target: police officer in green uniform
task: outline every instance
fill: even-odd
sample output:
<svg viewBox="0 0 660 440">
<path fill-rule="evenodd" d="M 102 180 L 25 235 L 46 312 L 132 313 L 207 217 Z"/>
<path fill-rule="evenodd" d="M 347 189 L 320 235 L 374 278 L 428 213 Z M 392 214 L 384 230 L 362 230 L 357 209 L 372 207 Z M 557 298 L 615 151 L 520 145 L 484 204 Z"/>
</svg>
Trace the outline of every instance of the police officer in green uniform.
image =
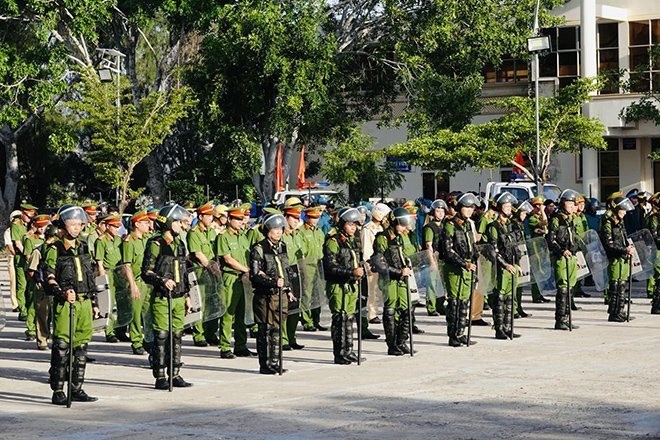
<svg viewBox="0 0 660 440">
<path fill-rule="evenodd" d="M 208 202 L 197 209 L 198 222 L 187 234 L 187 242 L 191 260 L 193 264 L 193 269 L 197 277 L 198 281 L 202 278 L 205 268 L 208 270 L 220 281 L 221 277 L 220 265 L 214 260 L 215 256 L 213 248 L 217 237 L 217 232 L 210 226 L 214 220 L 214 206 L 212 202 Z M 201 322 L 193 326 L 193 337 L 194 345 L 204 347 L 210 344 L 217 345 L 219 340 L 216 334 L 218 330 L 218 320 L 214 319 L 203 324 Z M 200 281 L 198 284 L 202 298 L 210 294 L 219 294 L 219 292 L 208 292 L 205 290 L 212 287 Z"/>
<path fill-rule="evenodd" d="M 27 227 L 31 219 L 35 216 L 37 208 L 34 206 L 23 202 L 20 206 L 21 216 L 13 220 L 10 227 L 10 236 L 15 252 L 13 263 L 14 262 L 16 281 L 16 296 L 19 312 L 18 320 L 23 321 L 27 321 L 27 311 L 25 297 L 25 293 L 27 286 L 27 280 L 25 272 L 25 263 L 26 257 L 23 246 L 23 238 L 27 232 Z"/>
<path fill-rule="evenodd" d="M 574 214 L 576 210 L 575 203 L 580 194 L 575 191 L 568 188 L 561 193 L 559 201 L 559 209 L 554 211 L 549 223 L 549 231 L 546 237 L 553 265 L 557 287 L 555 310 L 555 330 L 569 330 L 568 311 L 570 304 L 568 300 L 569 292 L 576 284 L 577 266 L 576 254 L 579 250 L 579 238 L 576 233 L 574 222 Z M 574 324 L 573 329 L 578 328 Z"/>
<path fill-rule="evenodd" d="M 447 293 L 447 305 L 446 309 L 447 331 L 450 346 L 457 347 L 468 344 L 467 337 L 464 333 L 469 317 L 468 304 L 471 293 L 471 287 L 476 280 L 477 262 L 476 234 L 473 223 L 469 221 L 475 209 L 480 203 L 478 198 L 469 192 L 460 196 L 456 201 L 457 213 L 445 223 L 441 244 L 445 261 L 443 270 Z"/>
<path fill-rule="evenodd" d="M 532 199 L 531 203 L 533 210 L 528 219 L 528 226 L 531 238 L 545 237 L 548 231 L 548 218 L 547 218 L 544 204 L 545 200 L 543 196 L 537 196 Z M 532 292 L 532 303 L 546 303 L 552 301 L 544 297 L 540 292 L 539 288 L 536 283 L 532 283 L 531 294 Z"/>
<path fill-rule="evenodd" d="M 304 209 L 305 217 L 305 222 L 299 233 L 303 242 L 303 257 L 305 261 L 305 267 L 301 268 L 308 275 L 305 279 L 305 284 L 303 287 L 303 295 L 307 295 L 303 303 L 312 306 L 310 310 L 301 309 L 301 321 L 304 331 L 324 331 L 328 329 L 320 324 L 320 317 L 321 309 L 320 304 L 313 304 L 311 299 L 314 294 L 319 294 L 322 292 L 313 292 L 316 287 L 317 279 L 321 276 L 319 270 L 319 265 L 323 257 L 323 247 L 325 239 L 324 233 L 317 225 L 322 214 L 322 208 L 317 206 Z"/>
<path fill-rule="evenodd" d="M 283 323 L 287 313 L 289 301 L 293 299 L 290 286 L 288 270 L 289 266 L 286 245 L 282 240 L 283 231 L 287 221 L 281 214 L 271 213 L 264 216 L 262 222 L 262 231 L 265 235 L 264 239 L 253 246 L 250 253 L 250 279 L 254 290 L 253 307 L 255 321 L 257 325 L 257 349 L 261 374 L 276 374 L 280 368 L 280 328 Z M 280 320 L 280 307 L 283 315 Z"/>
<path fill-rule="evenodd" d="M 338 213 L 337 233 L 327 238 L 324 247 L 323 267 L 326 280 L 326 292 L 329 302 L 329 307 L 332 314 L 331 334 L 333 346 L 334 363 L 344 365 L 359 361 L 353 350 L 353 328 L 359 291 L 359 283 L 364 274 L 364 269 L 361 265 L 362 259 L 362 253 L 359 239 L 356 235 L 358 225 L 361 220 L 361 213 L 355 208 L 343 208 Z"/>
<path fill-rule="evenodd" d="M 106 226 L 106 232 L 96 240 L 95 247 L 94 258 L 97 263 L 99 276 L 107 275 L 112 305 L 116 303 L 116 294 L 117 280 L 114 271 L 117 266 L 120 265 L 122 258 L 120 247 L 122 240 L 118 233 L 121 226 L 121 217 L 117 214 L 106 216 L 101 222 Z M 115 343 L 119 342 L 118 338 L 115 334 L 115 320 L 112 314 L 108 325 L 105 330 L 106 342 Z"/>
<path fill-rule="evenodd" d="M 245 295 L 241 277 L 249 275 L 249 243 L 243 228 L 244 220 L 244 210 L 241 206 L 228 209 L 229 227 L 225 233 L 217 237 L 216 242 L 215 254 L 223 265 L 222 272 L 222 277 L 224 300 L 227 310 L 220 320 L 220 337 L 219 348 L 221 352 L 221 358 L 232 359 L 236 357 L 251 357 L 255 355 L 247 347 L 247 328 L 245 322 Z M 232 327 L 234 331 L 234 350 L 232 354 L 231 346 Z"/>
<path fill-rule="evenodd" d="M 287 222 L 282 239 L 286 246 L 288 260 L 291 267 L 296 266 L 303 253 L 303 242 L 299 232 L 300 218 L 303 207 L 301 202 L 299 200 L 284 205 L 284 215 Z M 293 313 L 288 313 L 282 329 L 282 338 L 283 350 L 287 351 L 293 349 L 303 349 L 304 345 L 298 344 L 296 338 L 296 333 L 300 312 Z M 300 279 L 294 280 L 292 278 L 291 283 L 297 282 L 300 285 Z M 298 271 L 295 276 L 300 276 Z"/>
<path fill-rule="evenodd" d="M 486 233 L 489 243 L 493 245 L 496 259 L 496 282 L 490 300 L 493 311 L 494 326 L 496 339 L 506 339 L 520 337 L 512 332 L 512 296 L 516 290 L 520 270 L 519 263 L 522 255 L 517 245 L 516 235 L 513 229 L 511 218 L 513 207 L 518 201 L 510 192 L 504 192 L 494 198 L 499 214 L 497 219 L 489 224 Z"/>
<path fill-rule="evenodd" d="M 53 391 L 52 404 L 64 405 L 68 402 L 64 390 L 64 384 L 67 378 L 68 356 L 73 356 L 72 385 L 71 401 L 90 402 L 98 400 L 86 394 L 82 387 L 84 382 L 88 343 L 92 336 L 93 302 L 96 293 L 94 265 L 85 242 L 78 238 L 87 217 L 82 208 L 71 205 L 63 205 L 58 212 L 58 221 L 63 235 L 61 239 L 56 241 L 47 249 L 44 262 L 46 275 L 47 290 L 54 298 L 53 323 L 54 327 L 50 369 L 50 386 Z M 72 306 L 74 312 L 73 329 L 70 329 L 70 310 Z M 74 339 L 70 341 L 70 330 Z"/>
<path fill-rule="evenodd" d="M 400 207 L 389 213 L 389 227 L 377 235 L 374 244 L 374 254 L 371 260 L 371 265 L 380 274 L 379 283 L 384 298 L 383 323 L 388 351 L 388 355 L 398 356 L 411 353 L 407 343 L 410 327 L 408 293 L 408 277 L 413 275 L 410 263 L 409 256 L 417 251 L 408 238 L 409 228 L 413 226 L 415 218 L 407 209 Z"/>
<path fill-rule="evenodd" d="M 186 294 L 189 287 L 185 276 L 186 260 L 186 249 L 180 236 L 185 224 L 189 222 L 190 213 L 180 206 L 174 203 L 160 209 L 157 221 L 163 233 L 154 235 L 147 243 L 141 271 L 142 280 L 153 288 L 150 300 L 150 308 L 153 320 L 152 325 L 154 336 L 152 351 L 152 370 L 155 380 L 155 389 L 168 390 L 168 381 L 166 377 L 166 368 L 174 387 L 187 387 L 192 386 L 180 376 L 183 328 L 187 305 Z M 168 342 L 169 332 L 169 312 L 168 297 L 171 297 L 172 331 L 172 352 L 170 352 Z M 170 372 L 169 365 L 171 356 L 173 368 Z"/>
<path fill-rule="evenodd" d="M 513 207 L 511 220 L 511 224 L 515 240 L 518 246 L 526 246 L 526 234 L 524 222 L 527 217 L 527 215 L 533 211 L 532 205 L 526 200 L 520 201 Z M 515 313 L 514 318 L 523 318 L 531 316 L 525 312 L 522 305 L 522 298 L 523 286 L 518 285 L 516 289 L 515 306 Z"/>
<path fill-rule="evenodd" d="M 651 314 L 660 314 L 660 192 L 657 192 L 648 200 L 652 207 L 652 210 L 646 218 L 646 227 L 652 235 L 656 244 L 657 249 L 654 262 L 654 273 L 647 285 L 647 292 L 651 293 L 652 300 L 651 307 Z"/>
<path fill-rule="evenodd" d="M 141 270 L 144 257 L 147 238 L 150 228 L 150 222 L 146 211 L 141 211 L 134 214 L 131 218 L 132 231 L 123 240 L 120 247 L 122 258 L 121 262 L 124 266 L 125 276 L 128 283 L 132 301 L 132 318 L 129 328 L 129 334 L 133 354 L 140 355 L 145 354 L 143 328 L 143 315 L 149 306 L 150 289 L 142 279 Z"/>
<path fill-rule="evenodd" d="M 628 285 L 628 279 L 630 271 L 630 258 L 635 248 L 628 242 L 627 235 L 623 219 L 626 213 L 635 209 L 631 201 L 626 197 L 616 197 L 609 204 L 612 215 L 604 217 L 600 227 L 600 234 L 601 241 L 609 260 L 608 270 L 609 284 L 609 293 L 608 322 L 626 322 L 624 311 L 625 296 Z"/>
<path fill-rule="evenodd" d="M 578 237 L 582 238 L 589 229 L 588 221 L 584 212 L 585 208 L 585 198 L 584 194 L 580 194 L 576 202 L 576 210 L 574 222 L 575 227 Z M 576 297 L 590 297 L 590 295 L 584 292 L 582 288 L 582 281 L 576 283 L 574 295 L 572 295 L 572 301 Z M 573 301 L 571 302 L 572 310 L 580 310 L 581 308 L 577 307 Z"/>
<path fill-rule="evenodd" d="M 36 323 L 36 309 L 37 297 L 40 289 L 37 285 L 39 281 L 32 277 L 29 269 L 31 256 L 34 250 L 40 248 L 44 241 L 45 230 L 49 223 L 49 215 L 37 215 L 31 219 L 30 225 L 30 229 L 23 238 L 23 252 L 25 256 L 25 263 L 24 270 L 26 274 L 25 304 L 26 308 L 26 341 L 35 341 L 37 334 Z"/>
<path fill-rule="evenodd" d="M 441 247 L 442 237 L 444 226 L 444 221 L 447 210 L 447 205 L 444 200 L 439 199 L 432 202 L 429 215 L 428 222 L 423 229 L 423 234 L 424 248 L 429 250 L 440 256 L 444 255 Z M 444 296 L 437 298 L 437 292 L 432 291 L 427 293 L 426 302 L 427 315 L 432 316 L 445 315 Z M 436 286 L 433 282 L 429 285 Z"/>
</svg>

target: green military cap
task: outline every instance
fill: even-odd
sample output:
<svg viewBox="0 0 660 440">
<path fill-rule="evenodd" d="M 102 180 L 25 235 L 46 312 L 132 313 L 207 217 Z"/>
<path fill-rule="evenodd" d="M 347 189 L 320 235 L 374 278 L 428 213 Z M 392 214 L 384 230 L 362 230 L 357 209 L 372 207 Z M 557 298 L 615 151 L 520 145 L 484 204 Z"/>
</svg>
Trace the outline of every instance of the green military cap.
<svg viewBox="0 0 660 440">
<path fill-rule="evenodd" d="M 322 212 L 322 208 L 319 206 L 314 206 L 305 209 L 304 212 L 307 217 L 314 218 L 318 218 L 321 216 Z"/>
<path fill-rule="evenodd" d="M 23 203 L 19 205 L 21 210 L 26 212 L 29 211 L 37 211 L 38 209 L 38 208 L 28 203 Z"/>
</svg>

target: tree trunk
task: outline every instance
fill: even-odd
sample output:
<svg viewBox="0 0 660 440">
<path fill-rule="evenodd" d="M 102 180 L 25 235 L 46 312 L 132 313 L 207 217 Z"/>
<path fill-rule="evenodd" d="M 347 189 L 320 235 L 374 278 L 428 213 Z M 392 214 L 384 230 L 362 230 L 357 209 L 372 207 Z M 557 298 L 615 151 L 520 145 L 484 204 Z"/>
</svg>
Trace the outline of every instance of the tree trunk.
<svg viewBox="0 0 660 440">
<path fill-rule="evenodd" d="M 144 160 L 147 166 L 148 172 L 147 186 L 153 201 L 154 206 L 158 207 L 163 206 L 166 200 L 166 192 L 164 174 L 165 174 L 162 162 L 158 160 L 158 149 L 154 149 Z"/>
<path fill-rule="evenodd" d="M 262 143 L 264 149 L 265 165 L 266 172 L 263 181 L 263 183 L 260 189 L 264 202 L 269 202 L 272 198 L 274 194 L 274 177 L 276 166 L 276 157 L 279 141 L 279 139 L 275 137 L 270 137 Z"/>
<path fill-rule="evenodd" d="M 18 185 L 19 173 L 19 169 L 17 149 L 17 133 L 7 126 L 3 126 L 0 132 L 0 142 L 5 150 L 5 177 L 0 200 L 0 232 L 4 232 L 9 223 L 9 216 L 14 207 Z"/>
</svg>

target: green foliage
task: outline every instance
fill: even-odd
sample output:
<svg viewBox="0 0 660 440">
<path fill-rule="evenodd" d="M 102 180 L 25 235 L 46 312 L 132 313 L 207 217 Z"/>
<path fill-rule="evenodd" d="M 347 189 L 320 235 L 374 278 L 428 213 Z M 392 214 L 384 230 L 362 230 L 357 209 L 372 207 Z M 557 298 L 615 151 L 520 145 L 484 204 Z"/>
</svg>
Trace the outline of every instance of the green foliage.
<svg viewBox="0 0 660 440">
<path fill-rule="evenodd" d="M 384 150 L 373 150 L 375 139 L 363 133 L 358 127 L 352 127 L 346 137 L 323 155 L 324 161 L 321 170 L 324 176 L 334 184 L 349 184 L 349 198 L 353 201 L 365 200 L 382 194 L 386 195 L 395 189 L 401 188 L 404 180 L 403 175 L 394 168 L 393 164 L 388 162 L 382 163 L 385 158 Z"/>
<path fill-rule="evenodd" d="M 536 143 L 535 98 L 513 97 L 492 102 L 507 112 L 501 117 L 491 122 L 479 125 L 468 125 L 458 133 L 447 130 L 439 130 L 432 134 L 422 136 L 392 147 L 388 150 L 388 154 L 405 160 L 410 163 L 429 169 L 441 169 L 453 174 L 468 167 L 485 168 L 494 168 L 511 163 L 516 152 L 521 151 L 528 153 L 530 159 L 535 160 Z M 592 79 L 579 79 L 571 85 L 558 90 L 552 98 L 539 98 L 540 126 L 540 163 L 539 172 L 542 180 L 546 181 L 552 156 L 558 152 L 578 152 L 582 147 L 602 149 L 607 146 L 602 138 L 605 128 L 597 118 L 585 118 L 581 113 L 581 106 L 589 99 L 590 93 L 601 88 L 601 83 Z"/>
<path fill-rule="evenodd" d="M 413 135 L 429 134 L 441 129 L 459 130 L 470 122 L 472 118 L 481 108 L 477 100 L 483 83 L 482 70 L 488 63 L 498 66 L 505 55 L 527 58 L 526 39 L 530 36 L 536 0 L 439 0 L 424 2 L 415 8 L 417 2 L 400 0 L 390 3 L 388 10 L 395 29 L 395 49 L 397 57 L 403 64 L 400 74 L 400 80 L 411 98 L 410 108 L 403 119 L 408 123 Z M 540 22 L 543 27 L 557 23 L 559 19 L 548 16 L 547 9 L 564 3 L 560 0 L 541 1 Z"/>
<path fill-rule="evenodd" d="M 98 178 L 111 186 L 120 188 L 120 211 L 123 211 L 129 200 L 139 195 L 140 191 L 129 188 L 130 183 L 135 167 L 172 132 L 174 126 L 179 120 L 187 115 L 188 110 L 193 104 L 187 88 L 174 89 L 170 92 L 153 92 L 141 99 L 137 105 L 133 103 L 123 78 L 120 87 L 122 101 L 118 109 L 116 104 L 117 94 L 117 83 L 102 83 L 94 71 L 87 71 L 82 73 L 82 79 L 76 88 L 76 95 L 79 99 L 70 101 L 66 104 L 78 118 L 75 122 L 77 129 L 82 133 L 90 136 L 91 146 L 85 153 L 85 160 L 94 167 Z"/>
</svg>

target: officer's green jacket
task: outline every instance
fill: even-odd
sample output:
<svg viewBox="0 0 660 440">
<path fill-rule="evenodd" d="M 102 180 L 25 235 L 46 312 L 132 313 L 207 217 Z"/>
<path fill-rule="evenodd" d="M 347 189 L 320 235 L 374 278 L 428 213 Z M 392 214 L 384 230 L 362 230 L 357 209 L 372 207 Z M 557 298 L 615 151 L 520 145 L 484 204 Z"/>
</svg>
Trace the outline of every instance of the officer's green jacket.
<svg viewBox="0 0 660 440">
<path fill-rule="evenodd" d="M 486 233 L 487 231 L 488 225 L 494 221 L 498 218 L 498 212 L 494 210 L 489 209 L 478 218 L 476 225 L 476 232 L 481 235 L 481 242 L 487 242 L 488 238 Z"/>
<path fill-rule="evenodd" d="M 299 233 L 304 244 L 303 249 L 304 252 L 303 257 L 308 260 L 315 261 L 320 261 L 323 257 L 323 247 L 325 240 L 325 236 L 320 228 L 311 225 L 306 223 L 299 231 Z"/>
<path fill-rule="evenodd" d="M 468 263 L 477 263 L 477 250 L 472 223 L 456 215 L 445 223 L 442 245 L 445 262 L 462 268 L 466 268 Z"/>
<path fill-rule="evenodd" d="M 566 213 L 560 209 L 554 213 L 549 223 L 549 230 L 546 239 L 550 251 L 553 257 L 557 259 L 563 256 L 564 251 L 569 250 L 574 256 L 580 249 L 580 239 L 577 235 L 573 220 L 573 216 Z"/>
<path fill-rule="evenodd" d="M 645 223 L 645 227 L 649 230 L 655 241 L 657 249 L 660 249 L 660 211 L 654 209 L 647 217 Z"/>
<path fill-rule="evenodd" d="M 601 223 L 600 236 L 601 242 L 609 259 L 623 258 L 627 256 L 627 252 L 628 242 L 624 222 L 614 215 L 608 217 Z"/>
<path fill-rule="evenodd" d="M 141 270 L 144 257 L 147 239 L 143 236 L 139 237 L 133 232 L 132 232 L 125 237 L 121 244 L 122 264 L 129 264 L 133 275 L 136 279 L 141 278 Z"/>
<path fill-rule="evenodd" d="M 47 248 L 44 260 L 45 270 L 47 279 L 54 278 L 59 288 L 53 288 L 49 285 L 49 290 L 55 297 L 59 301 L 65 301 L 64 294 L 66 290 L 72 289 L 78 294 L 87 294 L 92 300 L 95 295 L 95 272 L 91 256 L 88 251 L 86 243 L 79 240 L 74 240 L 58 239 Z"/>
<path fill-rule="evenodd" d="M 289 229 L 285 229 L 283 234 L 282 239 L 286 246 L 288 259 L 290 264 L 293 265 L 297 264 L 298 260 L 302 258 L 304 253 L 304 243 L 300 234 L 299 230 Z"/>
<path fill-rule="evenodd" d="M 101 263 L 106 270 L 111 270 L 120 264 L 122 257 L 120 249 L 121 243 L 121 237 L 117 236 L 113 237 L 107 232 L 96 241 L 95 246 L 94 258 Z"/>
<path fill-rule="evenodd" d="M 31 255 L 34 250 L 44 243 L 44 239 L 38 235 L 28 232 L 23 238 L 22 243 L 23 243 L 25 259 L 25 269 L 28 270 L 28 259 Z"/>
<path fill-rule="evenodd" d="M 360 241 L 356 236 L 349 236 L 343 232 L 327 237 L 324 247 L 324 254 L 323 263 L 325 279 L 329 283 L 335 283 L 342 284 L 355 282 L 358 280 L 353 275 L 353 270 L 359 267 L 362 260 Z"/>
<path fill-rule="evenodd" d="M 186 237 L 188 246 L 188 251 L 195 267 L 199 267 L 201 266 L 193 254 L 196 252 L 200 252 L 210 261 L 214 259 L 215 255 L 213 247 L 217 237 L 217 233 L 212 227 L 206 227 L 199 221 L 188 233 Z"/>
<path fill-rule="evenodd" d="M 249 267 L 249 261 L 250 243 L 244 231 L 237 231 L 230 227 L 225 233 L 218 236 L 216 240 L 216 244 L 215 253 L 217 257 L 223 264 L 223 273 L 225 274 L 242 275 L 242 273 L 226 265 L 223 258 L 225 255 L 229 255 L 242 265 Z"/>
<path fill-rule="evenodd" d="M 585 232 L 589 230 L 589 227 L 587 219 L 585 214 L 583 213 L 577 213 L 575 214 L 574 223 L 577 235 L 578 234 L 579 238 L 583 236 Z"/>
<path fill-rule="evenodd" d="M 528 224 L 530 235 L 532 238 L 545 236 L 548 228 L 548 224 L 547 220 L 544 220 L 542 213 L 531 213 L 528 218 Z"/>
<path fill-rule="evenodd" d="M 486 234 L 488 241 L 494 246 L 495 256 L 501 268 L 507 265 L 515 265 L 519 264 L 521 256 L 521 252 L 518 246 L 518 237 L 514 229 L 512 220 L 500 215 L 497 220 L 489 223 Z"/>
<path fill-rule="evenodd" d="M 166 278 L 172 280 L 177 284 L 172 291 L 172 297 L 180 297 L 184 296 L 188 289 L 185 273 L 187 259 L 186 258 L 186 249 L 180 236 L 173 236 L 169 230 L 161 234 L 154 235 L 147 243 L 141 270 L 142 279 L 153 287 L 156 294 L 163 295 L 168 293 L 165 283 Z"/>
</svg>

